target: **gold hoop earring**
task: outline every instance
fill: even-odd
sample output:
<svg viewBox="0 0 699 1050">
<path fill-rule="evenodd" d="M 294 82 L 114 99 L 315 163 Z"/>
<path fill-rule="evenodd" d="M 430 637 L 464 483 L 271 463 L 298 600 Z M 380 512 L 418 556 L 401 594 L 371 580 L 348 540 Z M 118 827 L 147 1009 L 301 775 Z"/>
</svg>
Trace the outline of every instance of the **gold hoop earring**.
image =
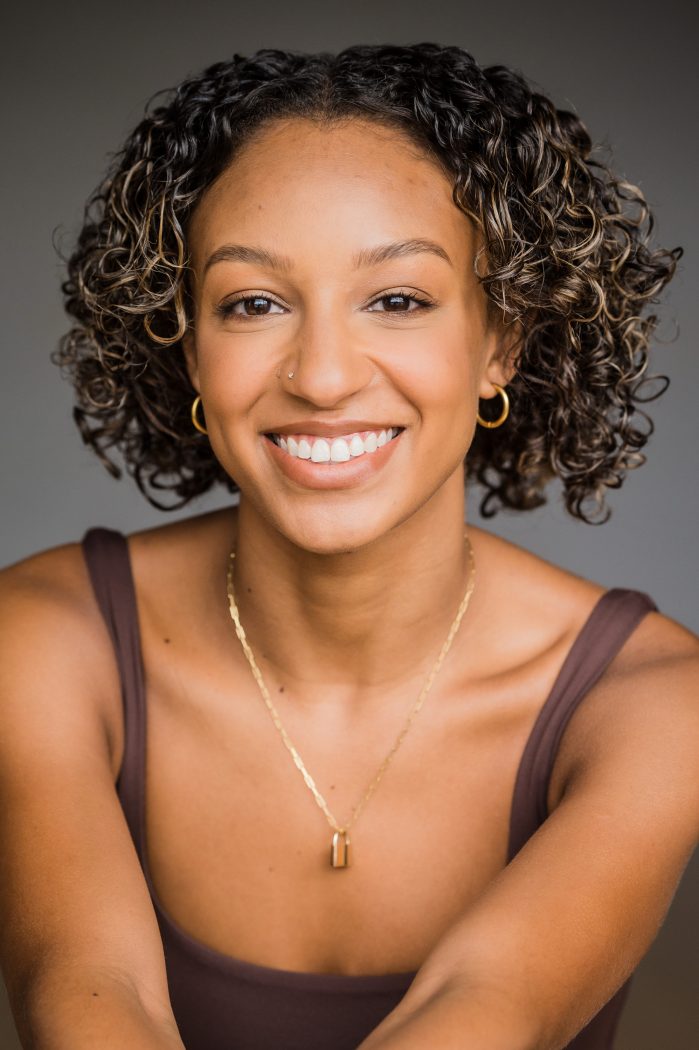
<svg viewBox="0 0 699 1050">
<path fill-rule="evenodd" d="M 209 432 L 199 422 L 196 415 L 199 404 L 201 404 L 201 399 L 200 395 L 197 395 L 192 403 L 191 412 L 191 417 L 194 427 L 200 432 L 206 435 Z"/>
<path fill-rule="evenodd" d="M 490 429 L 498 427 L 504 423 L 509 413 L 509 409 L 510 405 L 509 398 L 504 388 L 493 382 L 493 385 L 502 398 L 503 402 L 503 408 L 499 417 L 495 420 L 491 421 L 485 420 L 477 413 L 477 422 L 482 426 Z"/>
</svg>

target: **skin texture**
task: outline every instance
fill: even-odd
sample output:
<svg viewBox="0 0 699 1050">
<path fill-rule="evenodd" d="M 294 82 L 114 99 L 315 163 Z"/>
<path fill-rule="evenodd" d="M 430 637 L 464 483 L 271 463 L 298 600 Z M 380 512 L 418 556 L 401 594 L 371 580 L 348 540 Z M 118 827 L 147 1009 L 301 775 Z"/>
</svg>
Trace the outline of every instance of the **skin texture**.
<svg viewBox="0 0 699 1050">
<path fill-rule="evenodd" d="M 453 203 L 443 174 L 400 137 L 362 123 L 322 129 L 301 123 L 274 126 L 251 143 L 201 201 L 188 230 L 195 315 L 185 351 L 194 390 L 201 394 L 213 450 L 242 489 L 240 505 L 129 535 L 148 694 L 147 813 L 149 863 L 160 901 L 189 933 L 218 951 L 269 967 L 340 973 L 420 972 L 399 1008 L 364 1042 L 362 1050 L 464 1047 L 553 1050 L 564 1045 L 635 967 L 656 934 L 699 833 L 697 638 L 660 613 L 648 613 L 577 711 L 563 737 L 548 793 L 552 816 L 506 868 L 507 831 L 515 773 L 527 736 L 573 640 L 606 587 L 576 576 L 469 524 L 478 578 L 471 604 L 428 699 L 352 836 L 356 865 L 340 874 L 326 863 L 331 832 L 273 727 L 230 623 L 224 586 L 228 552 L 236 543 L 236 594 L 246 634 L 287 730 L 337 818 L 347 817 L 396 738 L 439 651 L 466 587 L 462 461 L 475 431 L 477 403 L 510 377 L 515 333 L 492 326 L 472 270 L 477 234 Z M 0 590 L 0 786 L 11 805 L 0 808 L 0 954 L 19 1028 L 39 1050 L 93 1047 L 96 1032 L 129 1033 L 130 1046 L 176 1046 L 158 926 L 114 789 L 124 747 L 119 678 L 78 544 L 66 544 L 5 569 Z M 386 468 L 355 487 L 321 492 L 293 484 L 271 461 L 262 433 L 306 417 L 328 422 L 347 416 L 406 427 Z M 439 242 L 455 266 L 424 252 L 355 271 L 354 253 L 390 241 L 422 237 Z M 286 274 L 230 259 L 205 268 L 212 253 L 230 243 L 262 246 L 293 260 Z M 267 316 L 223 320 L 216 308 L 239 293 L 274 300 Z M 413 291 L 439 304 L 431 311 L 392 318 L 381 295 Z"/>
</svg>

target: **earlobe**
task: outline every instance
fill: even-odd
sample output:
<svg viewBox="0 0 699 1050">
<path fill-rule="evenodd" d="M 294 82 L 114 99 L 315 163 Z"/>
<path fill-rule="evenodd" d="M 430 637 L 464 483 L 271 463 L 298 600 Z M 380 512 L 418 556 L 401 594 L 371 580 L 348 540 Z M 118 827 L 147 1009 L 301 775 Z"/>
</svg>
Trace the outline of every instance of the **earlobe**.
<svg viewBox="0 0 699 1050">
<path fill-rule="evenodd" d="M 480 382 L 478 395 L 480 399 L 491 399 L 497 396 L 497 387 L 506 388 L 515 373 L 516 362 L 514 358 L 503 360 L 498 356 L 493 356 L 482 375 Z"/>
</svg>

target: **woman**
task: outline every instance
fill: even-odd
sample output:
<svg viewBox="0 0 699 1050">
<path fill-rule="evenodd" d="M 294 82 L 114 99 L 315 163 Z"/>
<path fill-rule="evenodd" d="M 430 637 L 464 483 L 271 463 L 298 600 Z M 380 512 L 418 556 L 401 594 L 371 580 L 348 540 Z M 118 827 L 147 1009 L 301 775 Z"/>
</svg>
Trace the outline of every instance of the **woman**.
<svg viewBox="0 0 699 1050">
<path fill-rule="evenodd" d="M 4 571 L 2 775 L 13 815 L 3 828 L 4 971 L 21 1039 L 38 1050 L 331 1048 L 610 1048 L 630 975 L 653 940 L 696 842 L 699 821 L 697 637 L 658 611 L 649 595 L 584 579 L 464 521 L 465 481 L 476 478 L 487 488 L 482 513 L 540 506 L 549 480 L 559 478 L 570 515 L 588 522 L 605 520 L 604 493 L 640 462 L 647 434 L 635 424 L 655 316 L 641 316 L 673 275 L 680 252 L 650 248 L 648 213 L 640 193 L 593 160 L 586 128 L 504 67 L 481 68 L 459 47 L 352 47 L 333 57 L 266 50 L 220 63 L 182 84 L 136 127 L 89 206 L 64 289 L 74 324 L 55 359 L 75 382 L 81 434 L 115 476 L 114 447 L 152 504 L 182 506 L 218 484 L 239 495 L 239 505 L 128 535 L 96 525 L 78 542 L 39 553 Z"/>
</svg>

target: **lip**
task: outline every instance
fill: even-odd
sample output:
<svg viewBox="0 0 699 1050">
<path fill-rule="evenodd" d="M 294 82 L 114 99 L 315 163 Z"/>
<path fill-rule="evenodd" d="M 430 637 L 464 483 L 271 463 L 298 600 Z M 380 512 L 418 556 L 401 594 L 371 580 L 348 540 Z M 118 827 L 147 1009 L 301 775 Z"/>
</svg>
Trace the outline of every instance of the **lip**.
<svg viewBox="0 0 699 1050">
<path fill-rule="evenodd" d="M 325 490 L 352 488 L 358 486 L 381 471 L 394 453 L 405 431 L 401 430 L 397 436 L 372 453 L 367 453 L 344 462 L 315 463 L 310 460 L 303 460 L 290 455 L 274 443 L 270 438 L 263 434 L 262 440 L 273 462 L 287 478 L 306 489 Z M 268 433 L 279 433 L 279 431 L 271 431 Z M 363 429 L 374 429 L 372 426 Z"/>
<path fill-rule="evenodd" d="M 263 433 L 270 433 L 287 435 L 304 434 L 332 438 L 358 432 L 372 430 L 378 432 L 395 427 L 402 429 L 399 424 L 352 419 L 348 419 L 331 422 L 323 422 L 316 419 L 302 420 L 280 426 L 266 428 Z"/>
</svg>

